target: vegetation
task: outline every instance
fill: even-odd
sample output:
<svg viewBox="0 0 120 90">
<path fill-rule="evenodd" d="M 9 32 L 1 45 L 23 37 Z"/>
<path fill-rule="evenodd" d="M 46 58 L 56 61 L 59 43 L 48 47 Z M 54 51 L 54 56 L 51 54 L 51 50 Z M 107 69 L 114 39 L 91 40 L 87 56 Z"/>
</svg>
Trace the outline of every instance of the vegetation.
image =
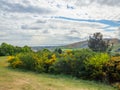
<svg viewBox="0 0 120 90">
<path fill-rule="evenodd" d="M 120 82 L 119 84 L 120 78 L 120 55 L 115 53 L 113 57 L 109 52 L 112 50 L 112 47 L 109 47 L 109 41 L 105 42 L 102 38 L 102 34 L 100 33 L 96 33 L 92 36 L 94 37 L 90 37 L 89 44 L 90 49 L 69 50 L 63 50 L 63 51 L 59 48 L 58 48 L 53 51 L 47 50 L 49 49 L 45 49 L 35 52 L 34 52 L 27 46 L 21 48 L 19 53 L 14 51 L 14 48 L 13 50 L 9 48 L 7 48 L 11 46 L 6 44 L 0 45 L 5 47 L 2 49 L 6 50 L 4 53 L 4 55 L 12 55 L 8 57 L 9 66 L 13 68 L 18 68 L 32 71 L 40 73 L 60 74 L 69 75 L 75 77 L 89 80 L 93 80 L 103 82 L 109 84 L 113 84 L 118 87 L 120 87 Z M 14 46 L 11 47 L 15 48 Z M 13 51 L 13 53 L 9 53 L 12 52 Z"/>
<path fill-rule="evenodd" d="M 87 74 L 87 77 L 92 80 L 97 80 L 101 81 L 106 82 L 106 70 L 104 70 L 104 65 L 109 62 L 110 56 L 106 53 L 97 53 L 95 54 L 91 57 L 85 61 L 85 65 Z"/>
<path fill-rule="evenodd" d="M 79 78 L 90 80 L 95 80 L 104 82 L 109 83 L 115 83 L 119 81 L 120 80 L 119 65 L 119 58 L 120 56 L 112 57 L 108 56 L 110 55 L 106 53 L 102 53 L 98 52 L 98 53 L 92 51 L 88 49 L 84 49 L 71 51 L 72 50 L 64 51 L 64 52 L 60 54 L 58 53 L 52 52 L 46 49 L 44 49 L 44 50 L 36 52 L 29 52 L 25 54 L 23 53 L 18 54 L 14 56 L 9 56 L 9 58 L 8 62 L 9 62 L 11 67 L 16 68 L 20 68 L 28 70 L 30 70 L 41 73 L 64 74 L 73 76 Z M 117 65 L 116 63 L 117 61 Z"/>
<path fill-rule="evenodd" d="M 89 38 L 88 45 L 89 48 L 96 52 L 104 52 L 109 51 L 109 53 L 112 49 L 112 45 L 109 49 L 110 44 L 109 40 L 105 41 L 103 40 L 103 36 L 99 31 L 98 33 L 94 33 L 92 37 L 91 35 Z"/>
<path fill-rule="evenodd" d="M 8 65 L 7 60 L 8 57 L 0 57 L 0 90 L 116 90 L 116 89 L 110 86 L 105 84 L 99 83 L 92 81 L 82 80 L 74 78 L 69 76 L 61 75 L 56 75 L 44 74 L 40 74 L 24 70 L 20 69 L 15 69 L 7 68 Z"/>
<path fill-rule="evenodd" d="M 61 48 L 57 48 L 56 47 L 55 52 L 61 54 L 62 53 L 62 49 Z"/>
<path fill-rule="evenodd" d="M 14 55 L 18 53 L 25 52 L 23 53 L 28 52 L 32 52 L 32 49 L 31 48 L 27 46 L 21 47 L 11 45 L 6 43 L 2 43 L 0 46 L 0 56 L 3 56 Z"/>
<path fill-rule="evenodd" d="M 107 72 L 107 75 L 109 76 L 107 76 L 110 83 L 117 82 L 119 82 L 120 80 L 120 56 L 115 56 L 111 57 L 111 59 L 107 64 L 106 62 L 105 68 Z M 120 87 L 120 86 L 119 85 L 119 87 Z"/>
</svg>

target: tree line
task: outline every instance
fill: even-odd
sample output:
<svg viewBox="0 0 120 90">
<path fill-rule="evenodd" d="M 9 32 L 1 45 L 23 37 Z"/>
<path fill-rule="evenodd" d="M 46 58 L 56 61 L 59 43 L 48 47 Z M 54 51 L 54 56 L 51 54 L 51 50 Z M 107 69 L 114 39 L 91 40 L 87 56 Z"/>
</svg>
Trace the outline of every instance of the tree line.
<svg viewBox="0 0 120 90">
<path fill-rule="evenodd" d="M 17 46 L 14 46 L 10 44 L 4 43 L 3 42 L 0 46 L 0 56 L 5 56 L 14 55 L 18 53 L 25 52 L 31 52 L 33 50 L 28 46 L 21 47 Z"/>
</svg>

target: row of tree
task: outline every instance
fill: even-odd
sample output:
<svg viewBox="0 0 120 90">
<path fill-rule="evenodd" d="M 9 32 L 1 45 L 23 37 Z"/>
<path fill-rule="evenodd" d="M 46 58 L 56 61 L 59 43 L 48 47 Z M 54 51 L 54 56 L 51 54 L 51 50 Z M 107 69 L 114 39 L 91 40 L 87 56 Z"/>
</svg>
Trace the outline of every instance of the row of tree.
<svg viewBox="0 0 120 90">
<path fill-rule="evenodd" d="M 3 42 L 0 46 L 0 56 L 3 56 L 14 55 L 18 53 L 25 52 L 31 52 L 32 50 L 30 47 L 26 46 L 22 47 L 14 46 L 10 44 L 4 43 Z"/>
</svg>

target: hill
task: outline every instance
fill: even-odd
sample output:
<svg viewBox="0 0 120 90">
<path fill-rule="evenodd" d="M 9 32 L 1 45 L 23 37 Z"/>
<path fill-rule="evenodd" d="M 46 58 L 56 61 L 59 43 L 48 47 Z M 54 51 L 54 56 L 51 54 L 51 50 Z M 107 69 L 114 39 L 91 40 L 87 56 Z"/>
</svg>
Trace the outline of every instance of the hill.
<svg viewBox="0 0 120 90">
<path fill-rule="evenodd" d="M 86 41 L 81 41 L 79 42 L 74 43 L 67 45 L 65 45 L 64 48 L 87 48 L 88 46 L 88 42 Z"/>
<path fill-rule="evenodd" d="M 33 51 L 39 51 L 37 50 L 47 49 L 52 50 L 60 46 L 33 46 L 31 47 Z"/>
<path fill-rule="evenodd" d="M 86 40 L 87 41 L 82 41 L 70 44 L 64 46 L 64 48 L 87 48 L 88 46 L 88 41 Z M 120 44 L 120 40 L 116 38 L 111 38 L 113 39 L 109 38 L 111 39 L 104 39 L 105 41 L 110 40 L 110 43 L 113 43 L 114 47 L 114 50 L 117 50 L 119 48 Z"/>
<path fill-rule="evenodd" d="M 45 48 L 50 50 L 54 50 L 56 48 L 63 48 L 68 49 L 66 48 L 70 49 L 74 49 L 77 48 L 75 49 L 82 48 L 88 48 L 88 41 L 87 40 L 85 41 L 81 41 L 73 43 L 67 45 L 59 46 L 32 46 L 31 48 L 35 51 L 37 51 Z M 107 40 L 105 41 L 110 40 L 110 43 L 113 43 L 114 47 L 113 50 L 116 51 L 120 51 L 119 48 L 120 50 L 119 46 L 120 48 L 120 40 L 116 38 L 108 39 L 108 38 L 104 40 Z"/>
</svg>

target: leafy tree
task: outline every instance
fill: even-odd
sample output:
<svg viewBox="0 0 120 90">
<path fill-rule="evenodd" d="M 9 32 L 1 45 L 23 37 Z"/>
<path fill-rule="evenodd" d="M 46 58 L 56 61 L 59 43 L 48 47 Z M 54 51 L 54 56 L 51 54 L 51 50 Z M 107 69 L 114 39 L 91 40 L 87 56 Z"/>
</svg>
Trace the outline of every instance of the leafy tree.
<svg viewBox="0 0 120 90">
<path fill-rule="evenodd" d="M 29 46 L 25 46 L 21 48 L 22 50 L 22 52 L 32 52 L 32 50 Z"/>
<path fill-rule="evenodd" d="M 95 33 L 91 36 L 89 36 L 88 45 L 89 48 L 96 52 L 106 52 L 106 51 L 110 52 L 112 49 L 113 43 L 110 47 L 110 41 L 108 40 L 104 41 L 106 40 L 103 40 L 103 36 L 100 32 L 96 32 L 98 33 Z"/>
<path fill-rule="evenodd" d="M 21 52 L 32 52 L 32 49 L 31 48 L 27 46 L 21 47 L 11 45 L 6 43 L 2 43 L 0 46 L 0 56 L 14 55 Z"/>
<path fill-rule="evenodd" d="M 6 43 L 2 43 L 0 47 L 0 55 L 2 56 L 9 55 L 13 55 L 14 51 L 14 47 L 11 45 Z"/>
<path fill-rule="evenodd" d="M 23 51 L 22 50 L 21 47 L 17 46 L 14 47 L 15 53 L 19 53 Z"/>
<path fill-rule="evenodd" d="M 62 53 L 62 49 L 60 48 L 56 48 L 54 52 L 56 52 L 60 54 Z"/>
</svg>

